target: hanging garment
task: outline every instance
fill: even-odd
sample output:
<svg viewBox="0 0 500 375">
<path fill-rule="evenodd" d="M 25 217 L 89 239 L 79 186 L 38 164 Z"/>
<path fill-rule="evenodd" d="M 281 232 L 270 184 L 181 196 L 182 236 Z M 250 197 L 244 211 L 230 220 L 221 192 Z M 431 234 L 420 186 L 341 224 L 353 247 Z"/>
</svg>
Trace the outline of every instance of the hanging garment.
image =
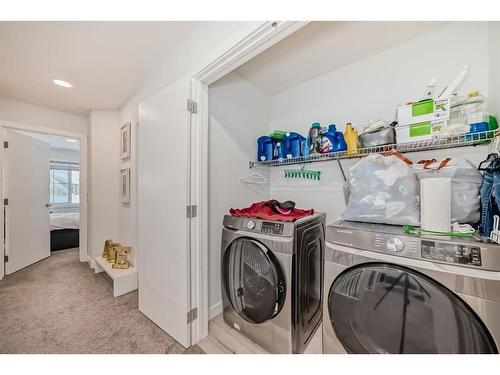
<svg viewBox="0 0 500 375">
<path fill-rule="evenodd" d="M 293 208 L 284 210 L 282 206 L 288 206 L 284 204 L 276 205 L 277 201 L 275 200 L 268 201 L 263 201 L 254 203 L 249 207 L 241 209 L 236 209 L 230 208 L 229 213 L 233 216 L 263 219 L 268 220 L 292 222 L 304 217 L 314 214 L 314 209 L 303 209 Z"/>
<path fill-rule="evenodd" d="M 481 211 L 481 218 L 480 231 L 481 235 L 488 237 L 493 229 L 493 217 L 500 214 L 500 160 L 494 160 L 485 170 L 482 183 L 480 189 Z"/>
</svg>

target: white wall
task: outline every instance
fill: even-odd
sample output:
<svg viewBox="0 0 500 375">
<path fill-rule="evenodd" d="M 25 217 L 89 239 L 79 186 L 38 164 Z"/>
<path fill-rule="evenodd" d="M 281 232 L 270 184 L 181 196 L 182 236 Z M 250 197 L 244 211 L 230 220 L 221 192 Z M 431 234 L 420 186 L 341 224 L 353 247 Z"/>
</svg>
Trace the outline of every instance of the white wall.
<svg viewBox="0 0 500 375">
<path fill-rule="evenodd" d="M 120 138 L 119 127 L 119 115 L 118 111 L 97 110 L 90 113 L 89 173 L 91 182 L 89 195 L 90 199 L 89 212 L 89 248 L 88 252 L 91 259 L 101 255 L 104 242 L 107 239 L 117 240 L 119 232 L 119 222 L 118 218 L 119 208 L 119 178 L 120 174 L 119 151 L 119 142 Z"/>
<path fill-rule="evenodd" d="M 235 208 L 248 206 L 252 202 L 269 199 L 269 186 L 242 184 L 238 179 L 251 173 L 247 167 L 249 160 L 253 160 L 256 156 L 255 139 L 261 135 L 267 133 L 269 97 L 251 85 L 234 74 L 230 74 L 209 87 L 209 143 L 208 147 L 209 181 L 209 298 L 210 315 L 221 312 L 220 272 L 221 233 L 223 216 L 227 214 L 231 207 Z"/>
<path fill-rule="evenodd" d="M 28 125 L 44 127 L 84 134 L 88 134 L 88 120 L 86 117 L 64 112 L 41 106 L 17 100 L 4 97 L 0 97 L 0 120 L 10 121 Z"/>
<path fill-rule="evenodd" d="M 447 25 L 359 61 L 306 82 L 271 97 L 269 130 L 280 129 L 297 131 L 305 136 L 311 123 L 317 121 L 326 126 L 335 122 L 339 130 L 344 130 L 346 122 L 351 122 L 361 132 L 370 119 L 382 118 L 390 122 L 394 119 L 397 105 L 417 99 L 423 94 L 426 85 L 434 75 L 438 76 L 437 93 L 467 64 L 471 64 L 471 70 L 460 91 L 465 93 L 478 88 L 483 94 L 488 95 L 490 86 L 488 28 L 488 23 L 461 22 Z M 322 170 L 321 181 L 288 180 L 283 177 L 283 168 L 273 168 L 271 179 L 271 197 L 281 200 L 293 199 L 301 207 L 311 207 L 328 214 L 327 222 L 333 222 L 345 208 L 342 190 L 343 180 L 336 161 L 306 165 L 309 170 Z M 415 160 L 443 155 L 463 156 L 463 150 L 410 154 L 411 158 Z M 487 151 L 483 148 L 472 158 L 480 160 Z M 345 169 L 357 161 L 342 161 Z"/>
<path fill-rule="evenodd" d="M 131 167 L 131 204 L 124 205 L 120 204 L 119 211 L 119 241 L 136 247 L 136 233 L 135 222 L 137 214 L 137 186 L 136 159 L 137 151 L 136 146 L 137 134 L 138 106 L 140 102 L 172 83 L 185 76 L 195 74 L 263 23 L 264 22 L 207 22 L 205 27 L 188 36 L 182 48 L 175 51 L 172 57 L 162 65 L 120 109 L 120 120 L 116 131 L 119 132 L 119 128 L 127 122 L 132 122 L 132 154 L 129 160 L 121 162 L 121 168 Z"/>
<path fill-rule="evenodd" d="M 125 203 L 119 202 L 119 207 L 118 218 L 119 226 L 118 241 L 126 246 L 132 246 L 135 250 L 136 244 L 136 237 L 137 193 L 137 172 L 136 168 L 137 142 L 137 120 L 131 121 L 131 155 L 129 159 L 120 160 L 120 169 L 130 168 L 131 177 L 130 198 L 130 203 Z M 120 129 L 126 122 L 122 120 L 119 124 Z M 134 257 L 138 254 L 134 251 Z"/>
</svg>

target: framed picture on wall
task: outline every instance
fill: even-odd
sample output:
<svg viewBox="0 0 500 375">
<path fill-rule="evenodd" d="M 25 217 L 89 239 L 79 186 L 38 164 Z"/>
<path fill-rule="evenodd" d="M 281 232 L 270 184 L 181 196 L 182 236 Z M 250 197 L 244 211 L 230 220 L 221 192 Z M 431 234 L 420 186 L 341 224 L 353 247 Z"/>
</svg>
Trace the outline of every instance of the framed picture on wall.
<svg viewBox="0 0 500 375">
<path fill-rule="evenodd" d="M 126 168 L 121 170 L 121 199 L 122 203 L 130 203 L 130 168 Z"/>
<path fill-rule="evenodd" d="M 121 160 L 125 159 L 130 158 L 131 138 L 131 124 L 132 123 L 128 122 L 121 128 Z"/>
</svg>

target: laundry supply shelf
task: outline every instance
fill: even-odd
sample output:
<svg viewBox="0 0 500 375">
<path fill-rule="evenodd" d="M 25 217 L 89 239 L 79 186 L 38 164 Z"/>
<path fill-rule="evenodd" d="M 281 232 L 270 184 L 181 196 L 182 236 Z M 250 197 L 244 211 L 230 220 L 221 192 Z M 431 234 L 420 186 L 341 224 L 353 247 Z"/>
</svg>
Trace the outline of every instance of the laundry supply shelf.
<svg viewBox="0 0 500 375">
<path fill-rule="evenodd" d="M 344 159 L 361 158 L 374 153 L 388 152 L 394 150 L 404 153 L 452 148 L 474 146 L 492 141 L 496 136 L 500 134 L 500 129 L 481 132 L 470 133 L 445 137 L 422 141 L 361 148 L 354 152 L 350 151 L 335 152 L 277 160 L 263 161 L 256 162 L 252 161 L 249 164 L 250 168 L 257 166 L 281 166 L 297 164 L 331 161 Z"/>
</svg>

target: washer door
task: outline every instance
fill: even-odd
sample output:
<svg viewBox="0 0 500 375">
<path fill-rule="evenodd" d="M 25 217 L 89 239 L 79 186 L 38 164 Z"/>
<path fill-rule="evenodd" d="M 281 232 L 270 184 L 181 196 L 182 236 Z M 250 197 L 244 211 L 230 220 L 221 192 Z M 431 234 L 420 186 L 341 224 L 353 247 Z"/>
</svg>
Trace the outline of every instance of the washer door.
<svg viewBox="0 0 500 375">
<path fill-rule="evenodd" d="M 329 291 L 328 302 L 329 318 L 338 339 L 348 353 L 497 353 L 497 349 L 487 329 L 472 309 L 455 294 L 436 281 L 417 271 L 397 265 L 380 263 L 367 263 L 348 268 L 335 279 Z"/>
<path fill-rule="evenodd" d="M 225 292 L 234 310 L 245 320 L 252 323 L 262 323 L 276 316 L 280 311 L 284 303 L 286 291 L 285 282 L 282 270 L 275 256 L 262 244 L 250 238 L 238 238 L 229 245 L 224 256 L 222 274 Z"/>
</svg>

